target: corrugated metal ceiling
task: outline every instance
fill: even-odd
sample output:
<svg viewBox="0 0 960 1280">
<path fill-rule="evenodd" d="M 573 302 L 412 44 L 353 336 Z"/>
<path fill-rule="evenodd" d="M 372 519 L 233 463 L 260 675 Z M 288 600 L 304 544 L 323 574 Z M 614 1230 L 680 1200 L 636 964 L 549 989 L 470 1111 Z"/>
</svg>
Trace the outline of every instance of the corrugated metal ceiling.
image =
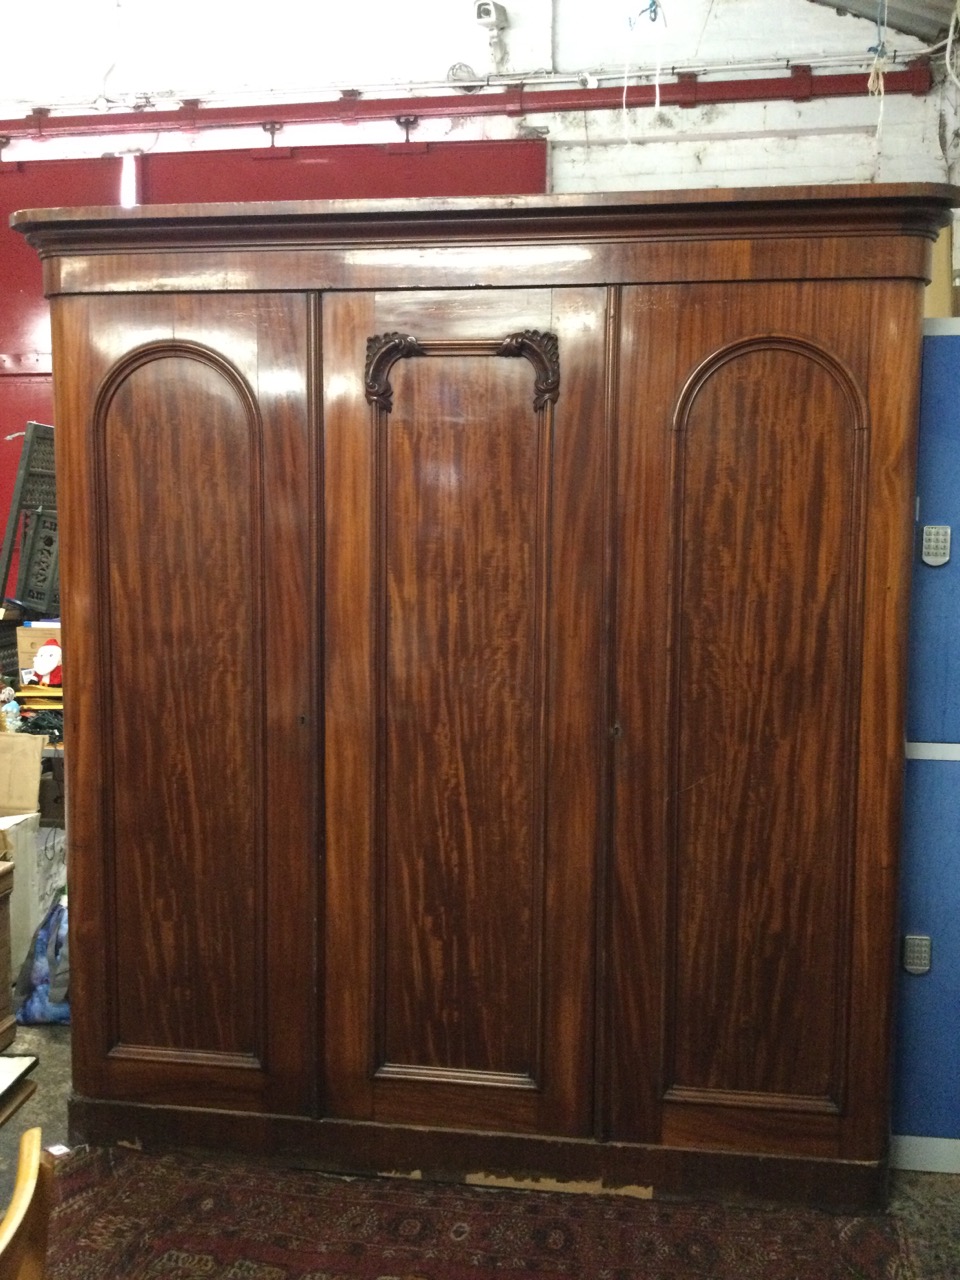
<svg viewBox="0 0 960 1280">
<path fill-rule="evenodd" d="M 945 38 L 955 6 L 955 0 L 886 0 L 886 24 L 889 29 L 915 36 L 930 43 Z M 841 13 L 847 13 L 877 21 L 879 6 L 882 17 L 883 0 L 810 0 L 815 3 L 831 8 Z"/>
</svg>

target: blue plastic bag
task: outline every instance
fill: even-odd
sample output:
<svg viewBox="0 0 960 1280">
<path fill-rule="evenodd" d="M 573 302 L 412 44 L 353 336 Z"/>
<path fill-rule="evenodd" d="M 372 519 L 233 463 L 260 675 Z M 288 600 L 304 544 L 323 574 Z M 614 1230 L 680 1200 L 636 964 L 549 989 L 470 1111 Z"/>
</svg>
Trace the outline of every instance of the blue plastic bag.
<svg viewBox="0 0 960 1280">
<path fill-rule="evenodd" d="M 69 985 L 68 912 L 66 895 L 58 894 L 34 934 L 29 953 L 21 969 L 16 986 L 16 1022 L 21 1025 L 70 1022 Z"/>
</svg>

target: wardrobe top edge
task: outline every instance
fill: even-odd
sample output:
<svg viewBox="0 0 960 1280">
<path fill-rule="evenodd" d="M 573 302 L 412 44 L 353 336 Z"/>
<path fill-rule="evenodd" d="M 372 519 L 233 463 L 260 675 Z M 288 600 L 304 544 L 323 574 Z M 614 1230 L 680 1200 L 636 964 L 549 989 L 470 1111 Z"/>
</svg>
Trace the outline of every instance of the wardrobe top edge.
<svg viewBox="0 0 960 1280">
<path fill-rule="evenodd" d="M 162 228 L 195 226 L 198 231 L 257 224 L 303 229 L 332 227 L 338 223 L 368 223 L 372 231 L 377 222 L 396 222 L 521 221 L 526 217 L 609 218 L 635 215 L 641 222 L 674 209 L 678 214 L 701 212 L 706 216 L 718 216 L 723 210 L 775 217 L 778 213 L 829 212 L 860 207 L 866 216 L 871 206 L 891 212 L 893 206 L 913 215 L 925 212 L 938 223 L 947 223 L 952 208 L 960 207 L 960 187 L 935 182 L 743 188 L 721 188 L 628 192 L 601 192 L 493 197 L 398 198 L 375 200 L 320 200 L 271 202 L 146 205 L 129 208 L 106 206 L 25 209 L 10 214 L 10 226 L 26 235 L 43 237 L 44 231 L 122 228 L 128 233 Z"/>
</svg>

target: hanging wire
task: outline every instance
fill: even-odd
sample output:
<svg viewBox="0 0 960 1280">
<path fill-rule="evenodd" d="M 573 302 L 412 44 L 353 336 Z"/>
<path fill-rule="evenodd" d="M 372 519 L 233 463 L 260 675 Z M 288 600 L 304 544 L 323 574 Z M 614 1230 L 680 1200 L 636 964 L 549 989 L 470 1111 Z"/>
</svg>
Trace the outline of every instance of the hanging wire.
<svg viewBox="0 0 960 1280">
<path fill-rule="evenodd" d="M 868 49 L 874 56 L 868 79 L 868 92 L 874 96 L 879 96 L 880 104 L 877 122 L 876 137 L 879 142 L 881 134 L 884 110 L 884 78 L 888 60 L 888 53 L 886 45 L 887 9 L 888 0 L 878 0 L 876 21 L 877 33 L 876 44 Z"/>
<path fill-rule="evenodd" d="M 888 60 L 888 52 L 885 44 L 887 20 L 887 6 L 888 0 L 878 0 L 877 6 L 876 29 L 876 43 L 867 50 L 874 55 L 868 81 L 868 90 L 873 95 L 879 95 L 882 99 L 884 92 L 884 76 Z"/>
<path fill-rule="evenodd" d="M 954 85 L 960 88 L 960 80 L 955 63 L 955 43 L 960 25 L 960 0 L 957 0 L 949 24 L 945 55 L 945 64 L 947 73 Z"/>
<path fill-rule="evenodd" d="M 635 15 L 629 16 L 627 20 L 630 30 L 635 31 L 642 17 L 648 17 L 651 23 L 655 23 L 662 17 L 664 30 L 667 24 L 666 14 L 662 0 L 649 0 L 648 4 Z M 655 87 L 655 109 L 659 110 L 660 104 L 660 84 L 662 64 L 662 50 L 658 41 L 656 67 L 654 83 Z M 629 69 L 629 55 L 624 65 L 622 107 L 626 123 L 627 96 Z"/>
<path fill-rule="evenodd" d="M 658 17 L 662 11 L 662 5 L 659 0 L 649 0 L 649 4 L 645 9 L 641 9 L 637 15 L 628 17 L 628 24 L 632 30 L 643 16 L 649 16 L 651 22 L 656 22 Z"/>
<path fill-rule="evenodd" d="M 656 42 L 657 52 L 654 84 L 655 88 L 655 110 L 660 111 L 660 86 L 662 67 L 663 40 L 661 35 Z M 658 15 L 662 13 L 663 21 L 662 29 L 657 29 L 665 34 L 667 23 L 666 13 L 661 3 L 656 14 L 651 14 L 651 20 L 655 21 Z"/>
</svg>

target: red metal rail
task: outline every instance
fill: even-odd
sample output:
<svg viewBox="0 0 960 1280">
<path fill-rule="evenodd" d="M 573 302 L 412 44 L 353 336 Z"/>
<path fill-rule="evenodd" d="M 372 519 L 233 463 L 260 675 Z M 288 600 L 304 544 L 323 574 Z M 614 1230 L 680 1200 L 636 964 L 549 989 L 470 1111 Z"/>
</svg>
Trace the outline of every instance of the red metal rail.
<svg viewBox="0 0 960 1280">
<path fill-rule="evenodd" d="M 0 121 L 0 135 L 10 139 L 111 134 L 130 132 L 212 129 L 308 123 L 345 123 L 412 117 L 416 119 L 504 115 L 514 117 L 557 112 L 575 112 L 653 107 L 658 99 L 661 106 L 691 107 L 708 104 L 784 100 L 805 101 L 821 98 L 858 97 L 868 93 L 866 73 L 814 73 L 809 66 L 792 66 L 788 75 L 704 81 L 686 72 L 660 84 L 622 87 L 535 89 L 523 85 L 454 94 L 367 98 L 347 90 L 335 101 L 250 107 L 210 108 L 191 102 L 176 110 L 150 110 L 59 117 L 40 109 L 19 120 Z M 920 59 L 884 76 L 884 94 L 925 95 L 932 86 L 932 72 L 928 60 Z"/>
</svg>

